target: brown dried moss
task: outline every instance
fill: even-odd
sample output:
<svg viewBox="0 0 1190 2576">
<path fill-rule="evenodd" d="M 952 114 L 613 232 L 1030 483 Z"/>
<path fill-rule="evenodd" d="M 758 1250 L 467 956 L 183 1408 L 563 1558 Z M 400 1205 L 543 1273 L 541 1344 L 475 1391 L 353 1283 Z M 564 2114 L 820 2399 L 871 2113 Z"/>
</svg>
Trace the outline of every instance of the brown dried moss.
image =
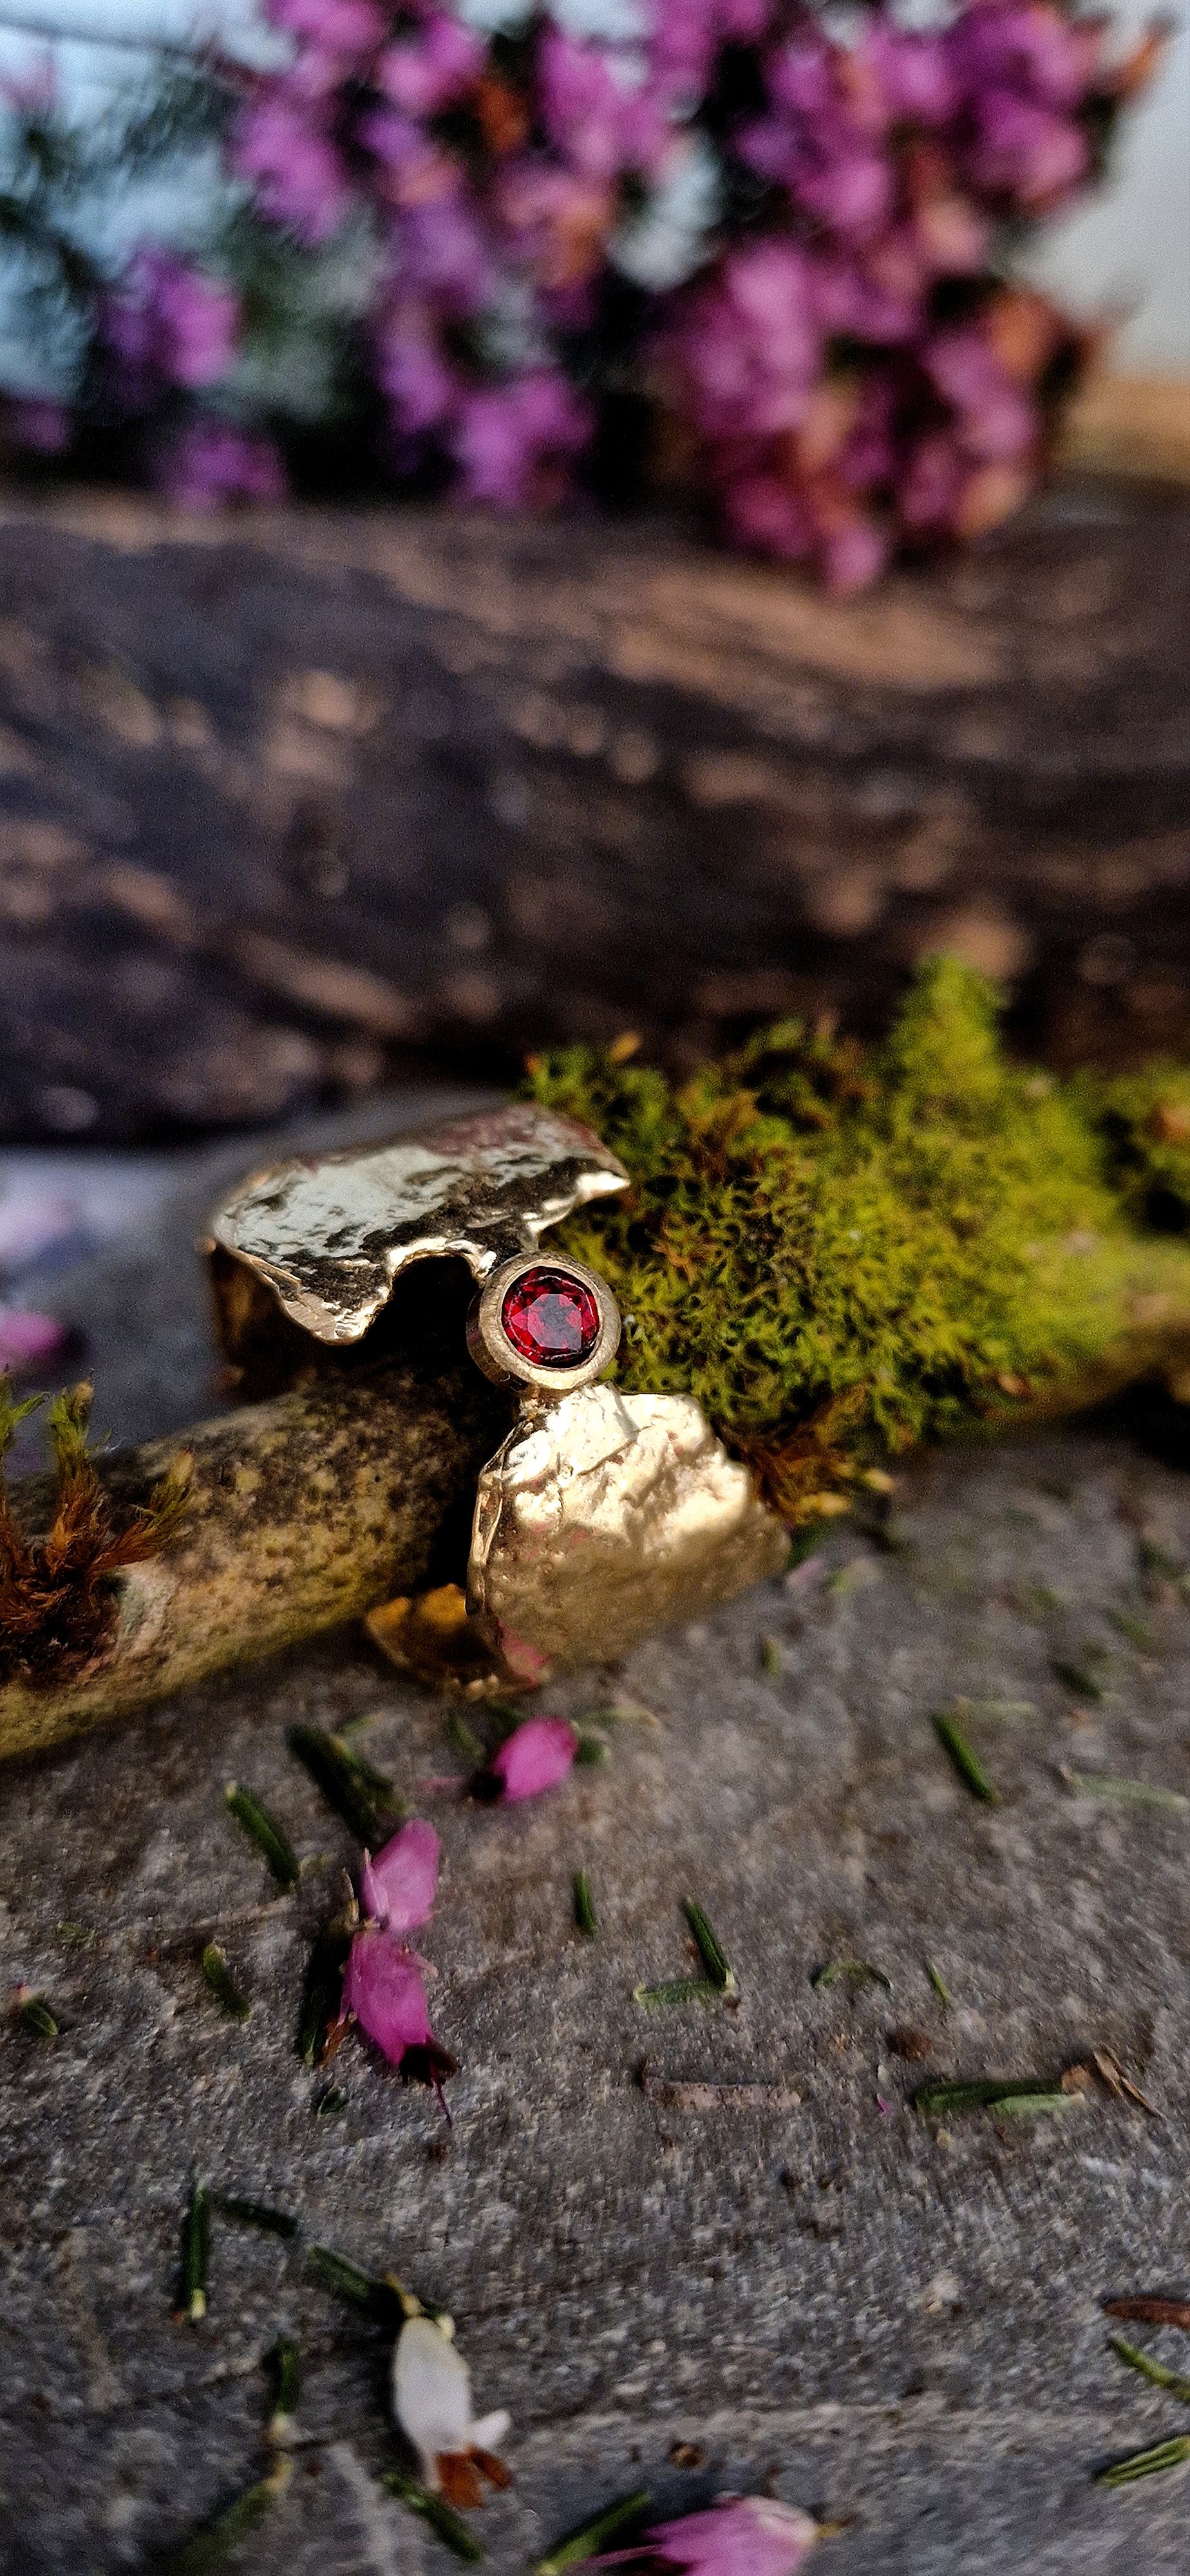
<svg viewBox="0 0 1190 2576">
<path fill-rule="evenodd" d="M 147 1505 L 120 1510 L 101 1480 L 87 1437 L 93 1391 L 85 1382 L 54 1398 L 49 1405 L 48 1428 L 54 1473 L 51 1518 L 43 1532 L 26 1531 L 15 1519 L 1 1465 L 22 1420 L 43 1402 L 38 1396 L 16 1404 L 7 1380 L 0 1378 L 0 1682 L 64 1683 L 76 1679 L 109 1640 L 117 1616 L 117 1574 L 159 1553 L 177 1528 L 186 1504 L 186 1487 L 179 1477 L 166 1478 L 153 1492 Z"/>
</svg>

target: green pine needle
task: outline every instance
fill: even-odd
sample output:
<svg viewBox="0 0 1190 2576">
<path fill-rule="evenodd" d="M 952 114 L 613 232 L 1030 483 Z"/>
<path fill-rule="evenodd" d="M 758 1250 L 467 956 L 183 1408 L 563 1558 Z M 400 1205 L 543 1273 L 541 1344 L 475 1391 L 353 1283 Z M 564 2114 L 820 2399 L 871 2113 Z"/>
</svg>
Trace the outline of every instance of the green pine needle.
<svg viewBox="0 0 1190 2576">
<path fill-rule="evenodd" d="M 371 1852 L 378 1852 L 402 1823 L 406 1811 L 390 1779 L 350 1748 L 343 1738 L 314 1727 L 298 1726 L 290 1730 L 287 1742 L 331 1807 L 340 1815 L 358 1841 Z"/>
<path fill-rule="evenodd" d="M 693 1899 L 685 1899 L 683 1903 L 683 1910 L 701 1956 L 710 1982 L 725 1996 L 737 1996 L 739 1991 L 738 1982 L 705 1912 Z"/>
<path fill-rule="evenodd" d="M 200 1963 L 203 1977 L 223 2009 L 233 2018 L 242 2023 L 250 2017 L 251 2003 L 239 1987 L 229 1966 L 225 1953 L 219 1944 L 210 1941 L 203 1949 Z"/>
<path fill-rule="evenodd" d="M 227 1807 L 254 1840 L 278 1886 L 287 1892 L 297 1887 L 301 1865 L 284 1831 L 253 1793 L 236 1783 L 227 1783 L 224 1794 Z"/>
<path fill-rule="evenodd" d="M 1109 2347 L 1123 2363 L 1136 2370 L 1153 2384 L 1175 2396 L 1183 2403 L 1190 2405 L 1190 2380 L 1169 2369 L 1123 2337 L 1113 2335 L 1109 2339 Z"/>
<path fill-rule="evenodd" d="M 578 1929 L 587 1938 L 597 1937 L 598 1925 L 589 1876 L 584 1869 L 575 1873 L 573 1884 L 573 1896 L 575 1920 Z"/>
<path fill-rule="evenodd" d="M 193 2182 L 182 2229 L 180 2288 L 178 2311 L 179 2320 L 199 2324 L 207 2314 L 210 2232 L 210 2198 L 206 2185 L 196 2177 Z"/>
<path fill-rule="evenodd" d="M 1182 2435 L 1134 2453 L 1096 2473 L 1095 2483 L 1112 2488 L 1133 2483 L 1143 2478 L 1182 2466 L 1190 2459 L 1190 2435 Z"/>
<path fill-rule="evenodd" d="M 239 2543 L 255 2530 L 283 2492 L 291 2473 L 291 2461 L 281 2456 L 266 2477 L 236 2499 L 212 2523 L 157 2563 L 159 2576 L 210 2576 L 210 2571 L 222 2568 Z"/>
<path fill-rule="evenodd" d="M 486 2552 L 462 2518 L 439 2496 L 433 2495 L 403 2470 L 391 2469 L 384 2474 L 381 2483 L 387 2490 L 426 2522 L 459 2559 L 469 2563 L 482 2563 Z"/>
<path fill-rule="evenodd" d="M 985 1803 L 996 1805 L 1000 1803 L 999 1793 L 987 1776 L 954 1718 L 945 1712 L 935 1712 L 933 1719 L 935 1730 L 959 1775 L 975 1796 Z"/>
<path fill-rule="evenodd" d="M 600 2553 L 608 2542 L 620 2538 L 640 2521 L 650 2502 L 649 2490 L 638 2490 L 605 2508 L 597 2515 L 569 2532 L 536 2563 L 532 2576 L 564 2576 L 564 2571 L 581 2564 Z"/>
<path fill-rule="evenodd" d="M 633 1989 L 633 2001 L 642 2009 L 656 2009 L 679 2005 L 692 2001 L 706 2004 L 717 2000 L 720 1991 L 705 1978 L 681 1978 L 653 1985 L 639 1984 Z"/>
</svg>

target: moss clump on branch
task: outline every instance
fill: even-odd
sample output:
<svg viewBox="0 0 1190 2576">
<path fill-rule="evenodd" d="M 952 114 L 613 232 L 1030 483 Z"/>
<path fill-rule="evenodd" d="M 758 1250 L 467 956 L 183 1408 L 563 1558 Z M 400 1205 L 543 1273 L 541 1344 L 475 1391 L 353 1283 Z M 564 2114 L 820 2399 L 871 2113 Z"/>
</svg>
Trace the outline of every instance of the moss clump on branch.
<svg viewBox="0 0 1190 2576">
<path fill-rule="evenodd" d="M 87 1440 L 93 1390 L 83 1383 L 51 1400 L 47 1422 L 55 1474 L 50 1524 L 42 1534 L 26 1534 L 13 1515 L 2 1466 L 21 1421 L 41 1404 L 42 1397 L 14 1402 L 7 1379 L 0 1377 L 0 1682 L 64 1683 L 74 1679 L 105 1644 L 117 1613 L 113 1576 L 159 1553 L 178 1525 L 187 1497 L 183 1479 L 166 1477 L 143 1506 L 119 1512 L 100 1480 Z"/>
<path fill-rule="evenodd" d="M 774 1503 L 794 1519 L 813 1517 L 830 1488 L 912 1444 L 1082 1402 L 1143 1360 L 1145 1330 L 1190 1324 L 1190 1248 L 1171 1227 L 1190 1222 L 1190 1074 L 1165 1067 L 1125 1084 L 1061 1083 L 1011 1066 L 1000 1047 L 992 990 L 954 960 L 941 959 L 918 975 L 885 1042 L 870 1052 L 787 1021 L 753 1039 L 738 1055 L 674 1090 L 661 1073 L 576 1048 L 530 1064 L 531 1096 L 592 1124 L 632 1172 L 632 1191 L 569 1222 L 558 1241 L 607 1275 L 626 1319 L 619 1375 L 635 1391 L 693 1392 L 729 1444 L 751 1461 Z"/>
</svg>

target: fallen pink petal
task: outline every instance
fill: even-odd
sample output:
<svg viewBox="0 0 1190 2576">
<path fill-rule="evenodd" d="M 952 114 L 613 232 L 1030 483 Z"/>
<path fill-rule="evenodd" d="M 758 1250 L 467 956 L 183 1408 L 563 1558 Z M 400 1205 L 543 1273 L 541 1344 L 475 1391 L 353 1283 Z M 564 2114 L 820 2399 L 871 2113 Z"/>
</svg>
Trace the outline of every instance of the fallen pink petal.
<svg viewBox="0 0 1190 2576">
<path fill-rule="evenodd" d="M 0 1308 L 0 1371 L 9 1371 L 17 1375 L 51 1364 L 65 1351 L 71 1339 L 70 1328 L 57 1320 L 32 1310 Z"/>
<path fill-rule="evenodd" d="M 492 1759 L 488 1772 L 498 1795 L 511 1802 L 529 1799 L 557 1785 L 567 1775 L 575 1759 L 579 1739 L 576 1731 L 565 1719 L 528 1719 L 509 1736 Z"/>
<path fill-rule="evenodd" d="M 427 1920 L 433 1908 L 438 1884 L 440 1840 L 433 1826 L 421 1819 L 410 1819 L 374 1859 L 366 1853 L 359 1887 L 365 1913 L 378 1925 L 397 1935 L 413 1929 Z"/>
<path fill-rule="evenodd" d="M 721 2498 L 712 2508 L 647 2529 L 636 2546 L 587 2561 L 591 2567 L 630 2565 L 674 2568 L 683 2576 L 794 2576 L 818 2536 L 818 2523 L 802 2510 L 765 2497 Z"/>
<path fill-rule="evenodd" d="M 430 2083 L 440 2092 L 442 2077 L 455 2072 L 455 2062 L 436 2040 L 431 2028 L 421 1963 L 387 1930 L 364 1928 L 353 1941 L 343 1982 L 342 2011 L 353 2015 L 363 2031 L 405 2077 Z"/>
</svg>

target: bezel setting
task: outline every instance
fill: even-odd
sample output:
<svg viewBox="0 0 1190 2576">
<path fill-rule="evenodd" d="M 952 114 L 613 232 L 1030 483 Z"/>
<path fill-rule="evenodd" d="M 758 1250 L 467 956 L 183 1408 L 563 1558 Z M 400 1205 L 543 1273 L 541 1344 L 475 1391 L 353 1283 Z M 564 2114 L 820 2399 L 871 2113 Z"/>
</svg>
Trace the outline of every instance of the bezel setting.
<svg viewBox="0 0 1190 2576">
<path fill-rule="evenodd" d="M 593 1382 L 614 1360 L 622 1334 L 619 1308 L 605 1281 L 583 1263 L 551 1253 L 537 1251 L 501 1263 L 489 1276 L 472 1306 L 467 1325 L 468 1348 L 474 1361 L 488 1378 L 499 1385 L 514 1381 L 547 1394 L 563 1395 Z M 503 1307 L 510 1290 L 533 1271 L 553 1271 L 584 1289 L 593 1298 L 599 1317 L 599 1331 L 593 1347 L 584 1359 L 566 1367 L 532 1362 L 515 1347 L 503 1324 Z"/>
</svg>

